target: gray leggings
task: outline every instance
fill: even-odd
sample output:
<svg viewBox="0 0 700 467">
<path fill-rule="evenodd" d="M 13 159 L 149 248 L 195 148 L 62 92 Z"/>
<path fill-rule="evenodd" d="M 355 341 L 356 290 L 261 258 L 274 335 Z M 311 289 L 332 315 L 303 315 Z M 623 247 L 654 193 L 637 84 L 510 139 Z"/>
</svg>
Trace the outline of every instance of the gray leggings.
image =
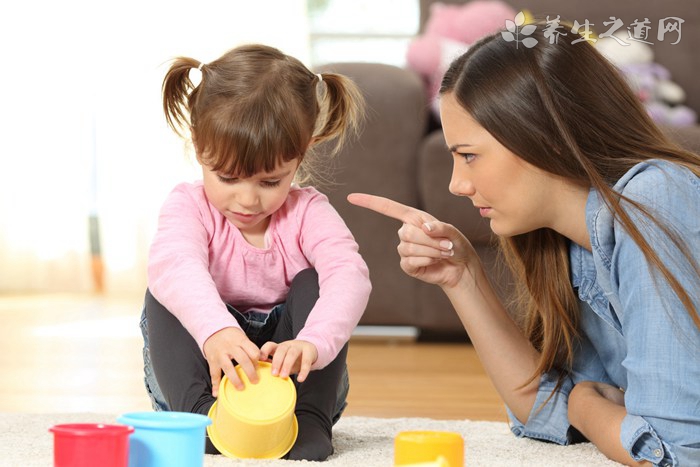
<svg viewBox="0 0 700 467">
<path fill-rule="evenodd" d="M 145 384 L 155 410 L 165 410 L 207 414 L 214 401 L 208 364 L 194 339 L 175 317 L 152 296 L 150 291 L 146 291 L 141 327 L 144 338 L 144 360 Z M 292 283 L 285 303 L 277 306 L 269 315 L 261 313 L 242 314 L 229 305 L 229 310 L 252 341 L 259 347 L 268 341 L 279 342 L 294 339 L 303 327 L 310 312 L 319 297 L 318 277 L 314 269 L 306 269 L 297 274 Z M 312 412 L 325 420 L 329 430 L 340 417 L 345 407 L 349 386 L 346 362 L 347 343 L 333 362 L 323 369 L 312 371 L 304 383 L 299 383 L 292 377 L 297 389 L 296 414 L 301 411 Z M 207 452 L 213 451 L 208 443 Z"/>
</svg>

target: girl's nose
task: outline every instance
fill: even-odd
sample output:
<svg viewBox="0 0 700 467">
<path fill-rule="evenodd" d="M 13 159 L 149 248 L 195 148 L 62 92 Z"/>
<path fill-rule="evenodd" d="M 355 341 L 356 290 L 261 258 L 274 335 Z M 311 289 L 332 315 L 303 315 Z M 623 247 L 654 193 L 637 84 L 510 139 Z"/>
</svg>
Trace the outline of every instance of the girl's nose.
<svg viewBox="0 0 700 467">
<path fill-rule="evenodd" d="M 237 198 L 240 205 L 245 208 L 251 209 L 257 206 L 259 201 L 259 197 L 255 189 L 247 187 L 239 191 Z"/>
</svg>

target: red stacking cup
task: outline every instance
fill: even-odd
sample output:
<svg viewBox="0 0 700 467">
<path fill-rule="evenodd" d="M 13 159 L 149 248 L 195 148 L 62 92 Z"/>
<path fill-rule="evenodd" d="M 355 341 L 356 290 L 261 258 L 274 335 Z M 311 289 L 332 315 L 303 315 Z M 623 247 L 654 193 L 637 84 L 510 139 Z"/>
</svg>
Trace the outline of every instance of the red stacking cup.
<svg viewBox="0 0 700 467">
<path fill-rule="evenodd" d="M 129 449 L 128 437 L 134 431 L 134 427 L 118 424 L 111 425 L 107 424 L 82 423 L 55 425 L 48 430 L 54 434 L 54 467 L 127 467 Z"/>
</svg>

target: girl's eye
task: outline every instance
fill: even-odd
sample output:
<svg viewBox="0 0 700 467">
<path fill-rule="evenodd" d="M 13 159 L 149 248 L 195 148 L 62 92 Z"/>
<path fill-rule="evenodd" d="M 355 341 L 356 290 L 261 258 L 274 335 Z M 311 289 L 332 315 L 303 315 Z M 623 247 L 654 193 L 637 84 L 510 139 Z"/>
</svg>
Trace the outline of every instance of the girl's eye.
<svg viewBox="0 0 700 467">
<path fill-rule="evenodd" d="M 270 187 L 270 188 L 279 186 L 279 185 L 281 182 L 281 180 L 276 180 L 272 181 L 263 181 L 262 184 L 265 187 Z"/>
<path fill-rule="evenodd" d="M 224 177 L 220 175 L 217 175 L 218 180 L 223 183 L 227 184 L 231 184 L 237 181 L 239 179 L 235 178 Z"/>
</svg>

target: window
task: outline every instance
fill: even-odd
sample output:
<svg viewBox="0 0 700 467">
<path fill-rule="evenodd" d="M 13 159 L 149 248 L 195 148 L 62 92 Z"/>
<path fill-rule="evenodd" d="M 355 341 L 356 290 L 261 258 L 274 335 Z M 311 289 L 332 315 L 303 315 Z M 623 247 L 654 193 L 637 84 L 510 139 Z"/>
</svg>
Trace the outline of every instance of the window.
<svg viewBox="0 0 700 467">
<path fill-rule="evenodd" d="M 417 34 L 420 14 L 418 0 L 308 0 L 311 58 L 312 66 L 333 62 L 374 62 L 385 63 L 403 67 L 405 63 L 406 50 L 411 39 Z"/>
</svg>

